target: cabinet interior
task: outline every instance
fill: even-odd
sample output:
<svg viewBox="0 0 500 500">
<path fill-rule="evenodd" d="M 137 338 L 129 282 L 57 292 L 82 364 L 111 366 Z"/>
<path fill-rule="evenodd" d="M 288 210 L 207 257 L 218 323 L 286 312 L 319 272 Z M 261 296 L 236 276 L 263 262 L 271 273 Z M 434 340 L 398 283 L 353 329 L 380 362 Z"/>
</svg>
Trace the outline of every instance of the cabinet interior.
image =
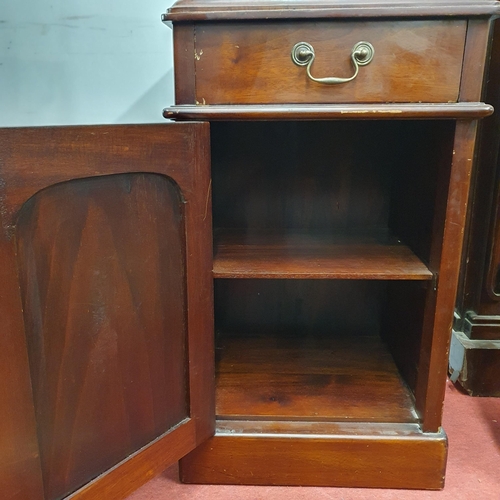
<svg viewBox="0 0 500 500">
<path fill-rule="evenodd" d="M 300 122 L 220 122 L 212 124 L 212 149 L 216 354 L 216 411 L 218 420 L 250 420 L 388 422 L 418 422 L 413 395 L 418 381 L 420 343 L 426 296 L 434 281 L 431 265 L 432 243 L 441 239 L 446 192 L 439 188 L 441 178 L 446 178 L 453 149 L 454 122 L 448 121 L 342 121 Z"/>
</svg>

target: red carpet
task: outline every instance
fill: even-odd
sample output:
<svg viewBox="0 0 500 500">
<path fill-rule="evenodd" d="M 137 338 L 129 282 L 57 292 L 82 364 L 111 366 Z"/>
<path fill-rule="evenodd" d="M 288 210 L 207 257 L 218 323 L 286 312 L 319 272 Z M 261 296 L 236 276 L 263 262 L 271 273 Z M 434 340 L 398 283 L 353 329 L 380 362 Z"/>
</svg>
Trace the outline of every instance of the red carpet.
<svg viewBox="0 0 500 500">
<path fill-rule="evenodd" d="M 449 382 L 445 401 L 443 425 L 449 437 L 449 453 L 446 483 L 444 491 L 419 491 L 302 487 L 263 487 L 203 485 L 185 485 L 178 482 L 177 475 L 177 467 L 172 467 L 145 485 L 130 496 L 128 500 L 199 500 L 203 499 L 232 500 L 322 500 L 330 499 L 345 500 L 370 500 L 374 499 L 393 500 L 449 500 L 500 500 L 500 398 L 472 398 L 463 394 Z"/>
</svg>

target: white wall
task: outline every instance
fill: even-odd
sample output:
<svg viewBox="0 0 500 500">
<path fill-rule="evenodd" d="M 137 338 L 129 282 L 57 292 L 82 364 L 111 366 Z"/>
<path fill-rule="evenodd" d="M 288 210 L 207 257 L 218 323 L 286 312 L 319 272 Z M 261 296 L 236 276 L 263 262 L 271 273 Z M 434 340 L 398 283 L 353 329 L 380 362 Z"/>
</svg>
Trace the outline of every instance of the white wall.
<svg viewBox="0 0 500 500">
<path fill-rule="evenodd" d="M 173 103 L 172 47 L 171 30 L 161 22 L 160 17 L 173 0 L 0 0 L 0 126 L 162 122 L 162 108 Z"/>
</svg>

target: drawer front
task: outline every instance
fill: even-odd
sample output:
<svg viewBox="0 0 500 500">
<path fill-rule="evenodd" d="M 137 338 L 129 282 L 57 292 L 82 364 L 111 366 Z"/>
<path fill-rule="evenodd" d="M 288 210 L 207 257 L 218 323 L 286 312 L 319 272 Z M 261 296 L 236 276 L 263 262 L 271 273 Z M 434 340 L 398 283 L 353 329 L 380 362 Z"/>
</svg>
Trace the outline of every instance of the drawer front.
<svg viewBox="0 0 500 500">
<path fill-rule="evenodd" d="M 456 102 L 458 98 L 467 24 L 466 20 L 432 21 L 380 21 L 358 22 L 352 21 L 286 22 L 256 22 L 200 24 L 196 26 L 195 56 L 196 99 L 198 104 L 230 104 L 386 102 Z M 294 64 L 291 57 L 292 48 L 299 42 L 307 42 L 314 48 L 315 58 L 310 71 L 313 77 L 350 77 L 355 73 L 351 57 L 353 47 L 360 41 L 368 42 L 375 48 L 371 63 L 360 67 L 357 77 L 350 82 L 331 85 L 312 81 L 306 74 L 306 67 Z"/>
</svg>

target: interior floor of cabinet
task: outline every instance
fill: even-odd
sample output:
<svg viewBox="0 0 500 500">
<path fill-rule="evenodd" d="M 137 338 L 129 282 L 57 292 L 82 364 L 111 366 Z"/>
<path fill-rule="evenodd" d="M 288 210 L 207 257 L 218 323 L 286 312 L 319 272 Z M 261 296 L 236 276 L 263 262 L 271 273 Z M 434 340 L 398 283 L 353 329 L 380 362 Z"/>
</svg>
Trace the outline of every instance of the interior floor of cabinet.
<svg viewBox="0 0 500 500">
<path fill-rule="evenodd" d="M 391 355 L 378 336 L 334 337 L 288 337 L 281 335 L 225 336 L 218 340 L 216 364 L 216 413 L 218 419 L 317 421 L 384 422 L 412 423 L 418 422 L 413 397 L 400 376 Z"/>
</svg>

